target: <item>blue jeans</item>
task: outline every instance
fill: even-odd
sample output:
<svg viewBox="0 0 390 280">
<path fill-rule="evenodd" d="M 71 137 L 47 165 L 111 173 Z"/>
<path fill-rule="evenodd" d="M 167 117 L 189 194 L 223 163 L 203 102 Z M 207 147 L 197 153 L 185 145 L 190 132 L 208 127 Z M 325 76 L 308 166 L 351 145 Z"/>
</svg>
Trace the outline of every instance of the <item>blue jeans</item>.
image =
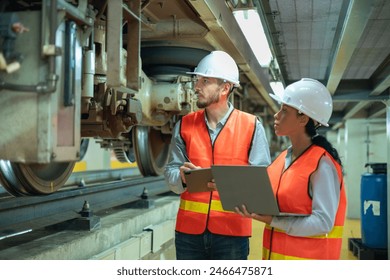
<svg viewBox="0 0 390 280">
<path fill-rule="evenodd" d="M 249 254 L 249 238 L 245 237 L 227 236 L 214 234 L 207 231 L 205 233 L 197 235 L 187 234 L 179 232 L 175 232 L 176 259 L 179 260 L 246 260 Z"/>
</svg>

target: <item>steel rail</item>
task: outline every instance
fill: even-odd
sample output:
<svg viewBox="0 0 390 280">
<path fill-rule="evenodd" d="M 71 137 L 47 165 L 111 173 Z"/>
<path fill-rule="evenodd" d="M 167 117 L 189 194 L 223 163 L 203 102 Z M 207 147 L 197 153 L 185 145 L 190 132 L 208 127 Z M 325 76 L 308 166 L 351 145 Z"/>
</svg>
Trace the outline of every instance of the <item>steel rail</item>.
<svg viewBox="0 0 390 280">
<path fill-rule="evenodd" d="M 47 196 L 19 197 L 4 197 L 0 198 L 0 239 L 24 231 L 39 229 L 66 221 L 83 217 L 81 211 L 86 202 L 89 204 L 89 213 L 92 214 L 102 210 L 140 201 L 145 201 L 155 196 L 170 192 L 168 187 L 162 177 L 143 177 L 139 176 L 100 182 L 82 186 L 73 187 L 69 186 Z M 147 192 L 147 198 L 145 195 L 145 189 Z"/>
</svg>

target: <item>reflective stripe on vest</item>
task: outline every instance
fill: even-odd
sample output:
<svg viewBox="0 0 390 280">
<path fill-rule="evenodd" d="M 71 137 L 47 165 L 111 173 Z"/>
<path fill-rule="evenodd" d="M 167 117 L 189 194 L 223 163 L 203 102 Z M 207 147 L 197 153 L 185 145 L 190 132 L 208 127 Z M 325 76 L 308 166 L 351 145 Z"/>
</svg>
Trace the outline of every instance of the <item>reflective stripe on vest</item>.
<svg viewBox="0 0 390 280">
<path fill-rule="evenodd" d="M 238 110 L 233 110 L 228 119 L 225 125 L 217 136 L 213 146 L 205 122 L 204 109 L 184 116 L 181 122 L 180 134 L 186 146 L 187 155 L 193 164 L 203 167 L 209 167 L 213 164 L 232 164 L 247 165 L 253 137 L 255 129 L 256 117 Z M 250 236 L 252 231 L 252 222 L 250 218 L 245 218 L 233 212 L 223 210 L 218 191 L 197 193 L 188 193 L 186 190 L 181 196 L 181 200 L 176 223 L 176 231 L 192 234 L 201 234 L 207 229 L 211 232 L 217 234 L 235 236 Z"/>
<path fill-rule="evenodd" d="M 326 156 L 330 158 L 335 166 L 340 180 L 340 200 L 333 229 L 328 234 L 316 236 L 304 237 L 297 237 L 289 235 L 278 229 L 267 226 L 264 229 L 263 242 L 263 259 L 339 259 L 341 251 L 342 237 L 346 208 L 346 197 L 341 167 L 323 148 L 313 145 L 307 150 L 300 157 L 283 172 L 286 152 L 281 153 L 275 161 L 268 167 L 268 171 L 274 191 L 278 195 L 281 211 L 286 212 L 306 213 L 310 215 L 312 208 L 312 200 L 309 195 L 309 178 L 311 174 L 317 170 L 319 162 L 322 156 Z"/>
</svg>

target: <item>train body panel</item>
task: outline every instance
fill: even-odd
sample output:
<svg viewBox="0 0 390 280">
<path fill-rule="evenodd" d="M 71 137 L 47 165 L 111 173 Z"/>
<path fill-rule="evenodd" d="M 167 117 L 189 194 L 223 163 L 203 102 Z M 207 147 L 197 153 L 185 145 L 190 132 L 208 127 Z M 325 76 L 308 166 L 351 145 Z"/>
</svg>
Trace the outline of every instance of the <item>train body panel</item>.
<svg viewBox="0 0 390 280">
<path fill-rule="evenodd" d="M 49 46 L 49 43 L 40 44 L 41 32 L 41 25 L 42 13 L 38 11 L 17 13 L 18 18 L 22 18 L 25 25 L 29 27 L 29 31 L 21 33 L 13 44 L 14 50 L 7 57 L 21 57 L 19 61 L 11 61 L 11 63 L 18 64 L 20 68 L 11 72 L 1 71 L 0 76 L 5 88 L 1 90 L 0 99 L 3 108 L 0 112 L 0 130 L 8 132 L 0 139 L 0 150 L 1 158 L 15 162 L 32 163 L 49 163 L 53 161 L 70 161 L 79 158 L 80 140 L 80 102 L 75 102 L 81 98 L 81 66 L 73 62 L 81 58 L 81 47 L 74 38 L 72 50 L 66 51 L 62 50 L 61 54 L 52 58 L 56 61 L 50 61 L 52 54 L 45 55 L 43 49 Z M 69 36 L 77 36 L 75 32 L 69 31 L 67 34 L 65 23 L 61 22 L 55 33 L 55 45 L 64 45 Z M 72 70 L 72 82 L 66 80 L 64 60 L 69 59 L 72 64 L 66 66 Z M 49 77 L 55 79 L 52 92 L 47 92 L 50 85 Z M 67 90 L 65 85 L 73 87 Z M 67 58 L 70 54 L 75 58 Z"/>
</svg>

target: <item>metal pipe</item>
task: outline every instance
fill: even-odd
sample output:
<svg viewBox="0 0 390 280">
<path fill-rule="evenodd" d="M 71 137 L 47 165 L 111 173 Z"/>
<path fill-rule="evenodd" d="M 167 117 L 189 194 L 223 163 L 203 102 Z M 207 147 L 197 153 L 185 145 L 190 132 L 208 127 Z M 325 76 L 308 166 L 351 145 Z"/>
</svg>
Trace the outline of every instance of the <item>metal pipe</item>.
<svg viewBox="0 0 390 280">
<path fill-rule="evenodd" d="M 42 84 L 41 86 L 37 85 L 37 91 L 40 93 L 52 93 L 56 91 L 57 87 L 56 88 L 58 77 L 55 70 L 56 66 L 55 59 L 56 59 L 55 55 L 52 55 L 48 58 L 49 62 L 49 73 L 46 82 L 46 84 Z M 49 41 L 49 45 L 51 45 L 55 47 L 56 39 L 57 17 L 57 0 L 51 0 L 50 8 L 50 12 Z"/>
</svg>

